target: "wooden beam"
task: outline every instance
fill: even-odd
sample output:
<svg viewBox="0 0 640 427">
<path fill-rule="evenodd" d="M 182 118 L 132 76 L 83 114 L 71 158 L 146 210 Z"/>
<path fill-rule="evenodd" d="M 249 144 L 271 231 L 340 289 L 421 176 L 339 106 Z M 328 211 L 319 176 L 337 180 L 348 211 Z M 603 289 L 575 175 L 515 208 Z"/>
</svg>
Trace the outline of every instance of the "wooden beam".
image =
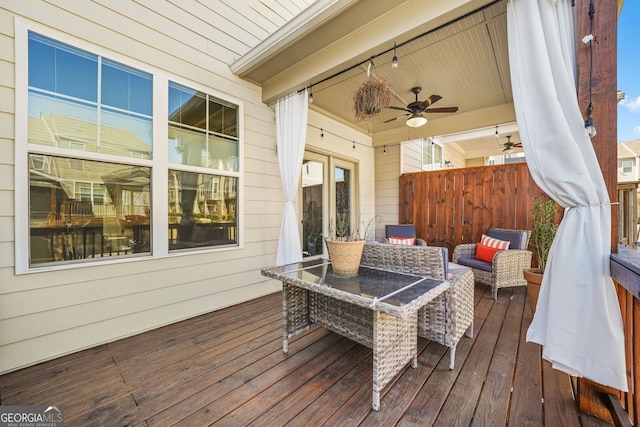
<svg viewBox="0 0 640 427">
<path fill-rule="evenodd" d="M 594 10 L 593 29 L 590 28 L 589 7 L 589 1 L 577 2 L 578 13 L 577 32 L 577 53 L 578 97 L 580 108 L 585 118 L 591 95 L 593 110 L 591 115 L 598 133 L 592 140 L 602 171 L 611 201 L 617 202 L 617 32 L 618 0 L 600 0 L 595 3 Z M 617 249 L 617 205 L 612 205 L 612 225 L 611 246 L 614 253 Z M 595 36 L 592 42 L 593 60 L 592 76 L 590 80 L 590 65 L 591 61 L 589 45 L 581 42 L 582 37 L 591 33 Z"/>
<path fill-rule="evenodd" d="M 590 99 L 593 106 L 592 117 L 598 133 L 592 141 L 604 178 L 611 201 L 617 202 L 617 34 L 618 0 L 598 0 L 595 4 L 595 11 L 592 22 L 589 15 L 590 1 L 577 2 L 578 19 L 577 24 L 578 96 L 579 104 L 585 118 Z M 620 391 L 605 387 L 585 379 L 578 379 L 578 402 L 580 411 L 591 414 L 612 424 L 611 414 L 600 397 L 603 393 L 619 396 Z M 612 252 L 616 252 L 618 231 L 617 222 L 617 205 L 612 205 L 612 217 L 611 244 Z M 592 48 L 593 60 L 591 61 L 590 45 L 582 43 L 581 39 L 587 34 L 593 34 Z M 591 62 L 594 68 L 589 70 Z"/>
</svg>

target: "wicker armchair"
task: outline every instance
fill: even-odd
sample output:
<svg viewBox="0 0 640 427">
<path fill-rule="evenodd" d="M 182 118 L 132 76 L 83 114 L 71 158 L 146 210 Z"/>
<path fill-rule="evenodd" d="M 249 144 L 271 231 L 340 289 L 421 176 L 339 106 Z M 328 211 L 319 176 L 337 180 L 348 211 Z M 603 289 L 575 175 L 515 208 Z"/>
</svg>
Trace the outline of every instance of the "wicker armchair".
<svg viewBox="0 0 640 427">
<path fill-rule="evenodd" d="M 427 246 L 426 241 L 420 238 L 417 238 L 415 225 L 411 224 L 403 224 L 399 225 L 385 225 L 385 238 L 383 238 L 383 243 L 389 243 L 389 237 L 412 238 L 416 237 L 416 245 L 423 246 Z"/>
<path fill-rule="evenodd" d="M 427 276 L 442 280 L 448 279 L 451 285 L 451 289 L 438 297 L 418 311 L 418 335 L 441 344 L 450 348 L 450 369 L 454 368 L 456 345 L 463 335 L 472 337 L 473 329 L 474 305 L 474 283 L 472 271 L 467 268 L 459 268 L 448 272 L 448 248 L 421 246 L 410 246 L 374 243 L 364 245 L 361 265 Z"/>
<path fill-rule="evenodd" d="M 523 269 L 531 267 L 532 252 L 527 250 L 530 234 L 529 230 L 515 230 L 492 228 L 487 231 L 487 236 L 510 242 L 509 250 L 499 251 L 494 255 L 491 263 L 475 258 L 476 244 L 462 244 L 455 247 L 453 254 L 452 261 L 458 264 L 471 267 L 476 281 L 491 286 L 493 299 L 497 299 L 498 289 L 505 287 L 526 286 L 527 282 L 523 276 Z"/>
</svg>

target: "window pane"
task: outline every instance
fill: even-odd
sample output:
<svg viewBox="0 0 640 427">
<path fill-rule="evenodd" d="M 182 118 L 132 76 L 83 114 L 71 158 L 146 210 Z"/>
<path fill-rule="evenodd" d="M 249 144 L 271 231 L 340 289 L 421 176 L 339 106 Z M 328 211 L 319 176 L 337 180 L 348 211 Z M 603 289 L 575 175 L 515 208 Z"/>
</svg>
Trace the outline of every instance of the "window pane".
<svg viewBox="0 0 640 427">
<path fill-rule="evenodd" d="M 150 252 L 150 168 L 145 168 L 85 160 L 77 160 L 52 156 L 30 155 L 29 201 L 30 205 L 30 265 L 34 266 L 55 263 L 76 262 L 113 256 L 127 256 Z"/>
<path fill-rule="evenodd" d="M 101 87 L 102 97 L 102 103 L 122 110 L 129 111 L 149 116 L 152 114 L 152 79 L 151 75 L 109 60 L 104 59 L 102 69 L 102 83 Z"/>
<path fill-rule="evenodd" d="M 81 143 L 86 151 L 96 152 L 98 147 L 97 143 L 98 139 L 97 112 L 96 106 L 89 104 L 53 96 L 49 96 L 30 91 L 29 96 L 28 138 L 30 143 L 62 148 L 68 148 L 77 149 Z"/>
<path fill-rule="evenodd" d="M 324 182 L 324 165 L 322 162 L 305 160 L 302 167 L 303 203 L 303 217 L 302 221 L 303 227 L 303 243 L 302 247 L 304 256 L 311 256 L 318 255 L 323 253 L 322 227 L 323 223 L 323 204 Z"/>
<path fill-rule="evenodd" d="M 209 124 L 208 129 L 213 132 L 230 136 L 236 137 L 238 136 L 237 129 L 237 107 L 230 104 L 225 104 L 220 101 L 213 101 L 212 99 L 209 103 Z"/>
<path fill-rule="evenodd" d="M 150 117 L 146 117 L 129 114 L 120 111 L 116 112 L 106 108 L 101 111 L 100 142 L 99 152 L 107 154 L 124 156 L 128 157 L 148 159 L 152 159 L 152 121 Z"/>
<path fill-rule="evenodd" d="M 345 236 L 351 234 L 351 189 L 350 170 L 338 167 L 336 167 L 334 176 L 335 180 L 335 196 L 336 221 L 335 228 L 337 236 Z"/>
<path fill-rule="evenodd" d="M 152 149 L 152 78 L 150 74 L 104 59 L 100 81 L 98 77 L 98 57 L 83 51 L 30 32 L 29 39 L 29 143 L 130 157 L 151 159 Z M 101 86 L 102 104 L 97 102 L 98 86 Z M 106 104 L 115 108 L 105 108 Z"/>
<path fill-rule="evenodd" d="M 29 33 L 29 87 L 36 88 L 88 101 L 97 102 L 98 89 L 98 60 L 97 56 L 36 34 Z"/>
<path fill-rule="evenodd" d="M 206 94 L 172 83 L 169 84 L 169 121 L 178 124 L 188 125 L 200 129 L 206 130 Z"/>
<path fill-rule="evenodd" d="M 238 157 L 239 153 L 237 135 L 237 106 L 219 101 L 208 95 L 170 82 L 169 87 L 169 162 L 178 164 L 203 167 L 225 171 L 239 171 Z M 207 116 L 207 107 L 209 112 Z"/>
<path fill-rule="evenodd" d="M 168 237 L 170 250 L 237 244 L 237 202 L 236 195 L 238 178 L 170 170 L 168 183 L 169 223 Z"/>
<path fill-rule="evenodd" d="M 132 116 L 125 113 L 103 110 L 100 115 L 101 125 L 98 125 L 98 111 L 96 106 L 59 98 L 51 97 L 31 92 L 29 98 L 28 138 L 30 143 L 54 147 L 75 149 L 83 151 L 103 153 L 128 157 L 151 158 L 152 148 L 152 119 L 139 116 Z"/>
</svg>

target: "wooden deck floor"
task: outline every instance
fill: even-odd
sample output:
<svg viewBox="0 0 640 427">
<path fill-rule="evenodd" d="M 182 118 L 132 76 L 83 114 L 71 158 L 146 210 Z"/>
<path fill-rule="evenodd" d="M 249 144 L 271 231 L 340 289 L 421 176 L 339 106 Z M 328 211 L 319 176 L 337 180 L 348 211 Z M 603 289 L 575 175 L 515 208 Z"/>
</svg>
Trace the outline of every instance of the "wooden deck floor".
<svg viewBox="0 0 640 427">
<path fill-rule="evenodd" d="M 577 414 L 570 377 L 551 369 L 548 363 L 541 360 L 539 346 L 525 342 L 525 334 L 531 319 L 524 288 L 500 289 L 498 301 L 491 300 L 488 287 L 476 285 L 474 339 L 463 337 L 458 346 L 455 370 L 449 370 L 447 349 L 441 345 L 420 339 L 418 369 L 407 368 L 384 390 L 379 413 L 371 410 L 372 353 L 369 349 L 318 327 L 292 339 L 287 357 L 282 352 L 282 311 L 280 294 L 274 294 L 232 307 L 0 376 L 0 404 L 5 405 L 60 405 L 64 406 L 65 426 L 203 426 L 212 424 L 234 426 L 354 426 L 358 425 L 405 426 L 457 426 L 541 425 L 554 426 L 603 425 L 598 420 Z"/>
</svg>

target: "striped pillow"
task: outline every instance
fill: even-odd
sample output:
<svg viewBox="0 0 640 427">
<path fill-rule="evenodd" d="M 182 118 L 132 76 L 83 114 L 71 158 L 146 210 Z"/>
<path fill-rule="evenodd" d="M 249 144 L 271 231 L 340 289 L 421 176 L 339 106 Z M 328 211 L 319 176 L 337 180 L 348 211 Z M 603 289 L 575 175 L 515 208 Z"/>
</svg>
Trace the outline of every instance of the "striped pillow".
<svg viewBox="0 0 640 427">
<path fill-rule="evenodd" d="M 494 254 L 497 252 L 508 249 L 510 242 L 492 238 L 483 234 L 480 243 L 476 245 L 475 258 L 491 263 L 493 259 Z"/>
<path fill-rule="evenodd" d="M 409 245 L 415 245 L 416 243 L 416 239 L 415 237 L 407 238 L 391 236 L 388 239 L 390 244 Z"/>
<path fill-rule="evenodd" d="M 510 242 L 492 238 L 483 234 L 480 243 L 484 245 L 492 248 L 496 248 L 500 250 L 505 250 L 509 248 Z"/>
</svg>

